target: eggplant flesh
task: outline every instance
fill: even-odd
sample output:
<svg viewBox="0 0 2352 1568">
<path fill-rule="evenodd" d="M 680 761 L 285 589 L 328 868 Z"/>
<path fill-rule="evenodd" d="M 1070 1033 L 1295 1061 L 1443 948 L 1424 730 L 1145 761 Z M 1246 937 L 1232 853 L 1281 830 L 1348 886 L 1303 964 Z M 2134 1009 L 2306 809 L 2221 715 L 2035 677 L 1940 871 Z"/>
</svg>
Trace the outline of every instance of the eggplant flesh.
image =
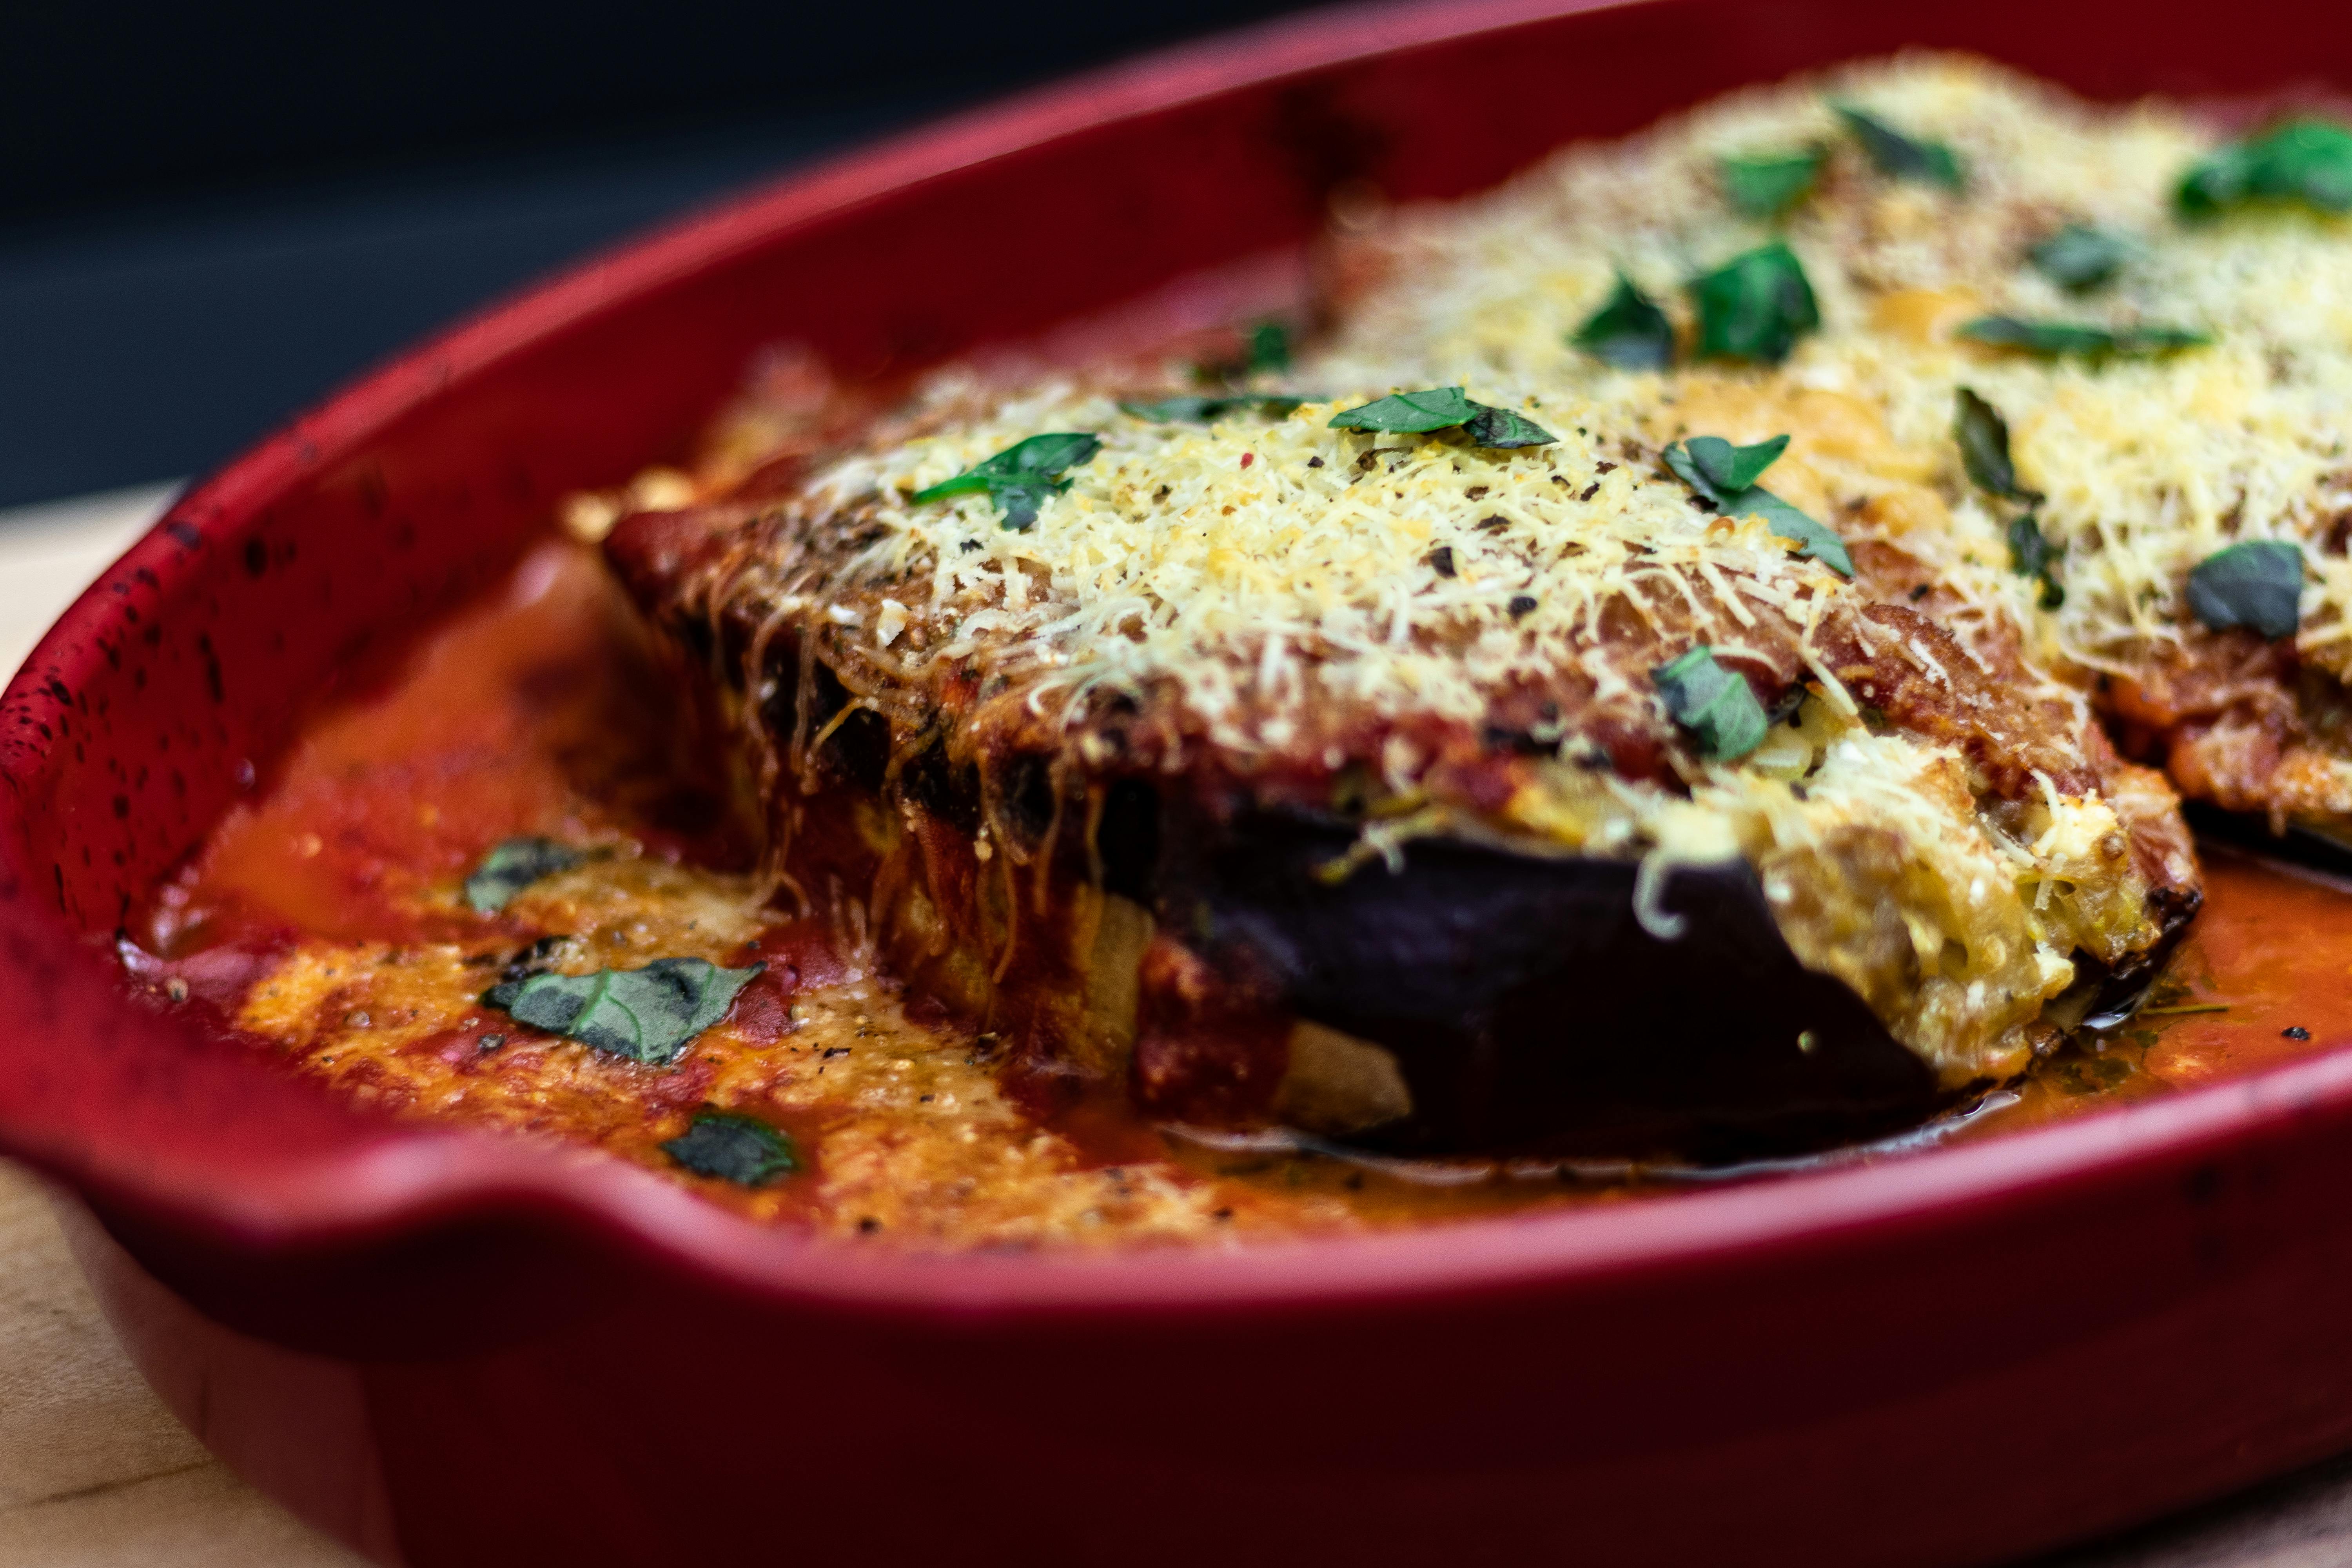
<svg viewBox="0 0 2352 1568">
<path fill-rule="evenodd" d="M 1655 903 L 1681 930 L 1664 937 L 1635 915 L 1635 863 L 1538 853 L 1446 837 L 1419 837 L 1338 878 L 1331 869 L 1358 840 L 1352 825 L 1261 813 L 1166 837 L 1159 868 L 1160 917 L 1221 970 L 1269 981 L 1289 1015 L 1387 1048 L 1412 1092 L 1411 1114 L 1344 1141 L 1385 1154 L 1735 1162 L 1801 1154 L 1884 1136 L 1918 1124 L 1960 1099 L 1843 983 L 1801 965 L 1779 932 L 1754 873 L 1744 862 L 1676 867 L 1664 873 Z"/>
</svg>

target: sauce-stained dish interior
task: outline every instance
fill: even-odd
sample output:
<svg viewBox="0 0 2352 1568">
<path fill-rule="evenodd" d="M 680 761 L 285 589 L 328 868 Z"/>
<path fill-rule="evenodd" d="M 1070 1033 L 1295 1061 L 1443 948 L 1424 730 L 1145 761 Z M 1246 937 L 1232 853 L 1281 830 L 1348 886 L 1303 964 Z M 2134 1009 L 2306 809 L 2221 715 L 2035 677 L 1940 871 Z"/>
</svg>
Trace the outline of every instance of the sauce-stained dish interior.
<svg viewBox="0 0 2352 1568">
<path fill-rule="evenodd" d="M 370 1103 L 570 1137 L 674 1173 L 756 1214 L 943 1245 L 1277 1234 L 1623 1196 L 1724 1171 L 2063 1115 L 2323 1044 L 2344 964 L 2250 946 L 2263 905 L 2335 893 L 2235 860 L 2200 868 L 2174 793 L 2325 827 L 2352 807 L 2335 714 L 2347 489 L 2339 426 L 2352 364 L 2352 136 L 2314 120 L 2231 135 L 2164 106 L 2094 111 L 1973 61 L 1883 64 L 1732 98 L 1618 146 L 1570 149 L 1493 194 L 1441 208 L 1341 213 L 1307 307 L 1229 333 L 1207 364 L 1160 359 L 1020 374 L 959 366 L 890 398 L 777 358 L 687 469 L 575 501 L 556 541 L 369 698 L 326 715 L 123 943 L 130 969 Z"/>
</svg>

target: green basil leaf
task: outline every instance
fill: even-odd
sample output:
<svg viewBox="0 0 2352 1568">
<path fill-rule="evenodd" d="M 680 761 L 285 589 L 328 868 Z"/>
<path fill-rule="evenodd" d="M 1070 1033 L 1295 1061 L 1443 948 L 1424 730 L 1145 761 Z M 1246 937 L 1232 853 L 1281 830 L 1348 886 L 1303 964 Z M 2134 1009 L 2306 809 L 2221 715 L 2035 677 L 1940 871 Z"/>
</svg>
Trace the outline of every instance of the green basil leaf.
<svg viewBox="0 0 2352 1568">
<path fill-rule="evenodd" d="M 2026 255 L 2033 267 L 2053 282 L 2070 292 L 2084 292 L 2108 282 L 2123 267 L 2139 255 L 2142 247 L 2126 237 L 2089 225 L 2070 224 L 2032 245 Z"/>
<path fill-rule="evenodd" d="M 2060 548 L 2052 544 L 2042 532 L 2033 513 L 2027 512 L 2013 520 L 2007 532 L 2012 572 L 2021 576 L 2041 576 L 2045 574 L 2050 564 L 2063 553 Z"/>
<path fill-rule="evenodd" d="M 1120 410 L 1139 419 L 1155 423 L 1208 423 L 1224 415 L 1234 405 L 1232 398 L 1198 395 L 1181 395 L 1156 401 L 1121 400 L 1118 405 Z"/>
<path fill-rule="evenodd" d="M 1740 256 L 1689 285 L 1698 316 L 1697 357 L 1777 363 L 1788 357 L 1798 338 L 1820 327 L 1819 308 L 1799 259 L 1784 242 L 1775 242 Z"/>
<path fill-rule="evenodd" d="M 1754 481 L 1785 451 L 1790 438 L 1786 435 L 1740 447 L 1718 437 L 1700 436 L 1669 445 L 1662 455 L 1668 468 L 1728 517 L 1754 515 L 1764 519 L 1774 533 L 1800 545 L 1799 554 L 1816 559 L 1845 576 L 1853 575 L 1853 564 L 1845 545 L 1832 531 Z"/>
<path fill-rule="evenodd" d="M 1307 397 L 1283 395 L 1181 395 L 1154 402 L 1121 401 L 1118 408 L 1135 417 L 1155 423 L 1210 423 L 1234 413 L 1252 409 L 1270 418 L 1285 416 L 1309 401 Z"/>
<path fill-rule="evenodd" d="M 1574 346 L 1606 363 L 1623 369 L 1665 369 L 1674 362 L 1675 345 L 1673 327 L 1664 311 L 1620 271 L 1614 293 L 1578 330 L 1571 340 Z"/>
<path fill-rule="evenodd" d="M 482 1004 L 507 1012 L 520 1022 L 581 1042 L 601 1052 L 657 1066 L 674 1060 L 691 1040 L 724 1017 L 740 989 L 765 966 L 756 963 L 745 969 L 724 969 L 699 958 L 665 958 L 635 970 L 604 970 L 579 976 L 542 973 L 495 985 L 482 994 Z"/>
<path fill-rule="evenodd" d="M 1428 433 L 1461 426 L 1475 446 L 1507 449 L 1551 444 L 1557 438 L 1540 426 L 1513 412 L 1468 400 L 1462 387 L 1454 386 L 1393 395 L 1332 416 L 1329 427 L 1391 433 Z"/>
<path fill-rule="evenodd" d="M 1453 386 L 1392 395 L 1334 416 L 1328 422 L 1328 427 L 1390 433 L 1426 433 L 1462 426 L 1474 417 L 1482 406 L 1467 398 L 1463 387 Z"/>
<path fill-rule="evenodd" d="M 1551 433 L 1514 411 L 1479 404 L 1478 410 L 1464 426 L 1467 438 L 1477 447 L 1498 449 L 1515 449 L 1550 445 L 1558 439 Z"/>
<path fill-rule="evenodd" d="M 1069 488 L 1070 481 L 1058 478 L 1066 468 L 1089 461 L 1100 448 L 1099 437 L 1089 433 L 1050 433 L 1031 437 L 939 484 L 921 489 L 911 499 L 916 505 L 965 494 L 985 492 L 1003 510 L 1003 528 L 1024 531 L 1033 524 L 1045 500 Z"/>
<path fill-rule="evenodd" d="M 1701 755 L 1711 761 L 1733 761 L 1758 749 L 1769 733 L 1769 721 L 1746 679 L 1717 662 L 1710 647 L 1700 646 L 1652 672 L 1654 684 L 1672 718 L 1693 735 Z"/>
<path fill-rule="evenodd" d="M 762 1187 L 801 1168 L 795 1145 L 787 1133 L 754 1117 L 706 1106 L 696 1110 L 686 1132 L 659 1145 L 679 1165 L 698 1175 L 728 1181 L 747 1187 Z"/>
<path fill-rule="evenodd" d="M 2028 321 L 2009 316 L 1988 316 L 1972 320 L 1958 329 L 1958 336 L 1991 346 L 2010 349 L 2045 358 L 2076 357 L 2094 360 L 2155 357 L 2213 342 L 2210 335 L 2189 329 L 2146 325 L 2109 328 L 2081 324 Z"/>
<path fill-rule="evenodd" d="M 2063 604 L 2065 594 L 2050 569 L 2063 554 L 2063 548 L 2049 542 L 2041 531 L 2036 518 L 2030 510 L 2013 519 L 2008 527 L 2007 537 L 2012 570 L 2017 575 L 2040 578 L 2042 588 L 2040 602 L 2043 609 L 2056 609 Z"/>
<path fill-rule="evenodd" d="M 2299 626 L 2299 604 L 2305 575 L 2303 554 L 2295 543 L 2279 541 L 2247 541 L 2223 548 L 2193 567 L 2188 580 L 2188 604 L 2198 620 L 2212 630 L 2248 626 L 2271 641 L 2293 635 Z"/>
<path fill-rule="evenodd" d="M 465 880 L 463 890 L 467 904 L 479 914 L 496 913 L 525 888 L 547 877 L 572 868 L 585 858 L 583 852 L 542 837 L 520 837 L 505 840 L 493 847 Z"/>
<path fill-rule="evenodd" d="M 1967 474 L 1979 488 L 1998 496 L 2032 504 L 2040 502 L 2042 495 L 2019 484 L 2011 457 L 2009 432 L 2005 420 L 1989 402 L 1965 386 L 1958 391 L 1954 432 Z"/>
<path fill-rule="evenodd" d="M 2222 148 L 2191 167 L 2176 190 L 2176 206 L 2189 217 L 2210 217 L 2234 206 L 2259 202 L 2296 203 L 2331 215 L 2352 211 L 2352 130 L 2328 121 L 2305 117 L 2282 123 L 2254 138 Z"/>
<path fill-rule="evenodd" d="M 992 488 L 992 498 L 1003 509 L 1000 527 L 1004 531 L 1024 531 L 1033 526 L 1044 504 L 1055 495 L 1068 488 L 1068 481 L 1039 479 L 1034 481 L 1007 482 Z"/>
<path fill-rule="evenodd" d="M 1255 324 L 1248 332 L 1246 369 L 1251 374 L 1285 371 L 1290 367 L 1293 358 L 1291 337 L 1287 326 L 1279 321 L 1268 320 Z"/>
<path fill-rule="evenodd" d="M 1892 177 L 1932 183 L 1958 191 L 1966 184 L 1963 170 L 1957 154 L 1944 143 L 1908 136 L 1870 113 L 1852 105 L 1832 102 L 1831 107 L 1853 133 L 1879 171 Z"/>
<path fill-rule="evenodd" d="M 1738 447 L 1720 437 L 1700 436 L 1670 445 L 1662 455 L 1670 469 L 1719 506 L 1749 489 L 1788 447 L 1790 437 L 1785 434 L 1757 444 Z"/>
<path fill-rule="evenodd" d="M 1855 574 L 1850 552 L 1833 531 L 1762 487 L 1751 487 L 1725 504 L 1722 510 L 1728 516 L 1756 515 L 1763 519 L 1774 533 L 1799 545 L 1799 555 L 1816 559 L 1848 579 Z"/>
<path fill-rule="evenodd" d="M 1718 170 L 1727 198 L 1734 208 L 1747 216 L 1763 219 L 1775 218 L 1804 199 L 1813 189 L 1826 155 L 1820 148 L 1808 148 L 1792 153 L 1725 157 L 1718 162 Z"/>
</svg>

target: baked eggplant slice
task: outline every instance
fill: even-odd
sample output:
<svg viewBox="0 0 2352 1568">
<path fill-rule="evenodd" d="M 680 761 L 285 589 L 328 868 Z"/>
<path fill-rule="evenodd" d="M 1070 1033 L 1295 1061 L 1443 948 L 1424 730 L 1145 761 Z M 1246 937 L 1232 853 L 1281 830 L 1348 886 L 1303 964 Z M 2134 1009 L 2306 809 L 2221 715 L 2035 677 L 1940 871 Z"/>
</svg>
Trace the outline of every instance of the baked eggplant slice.
<svg viewBox="0 0 2352 1568">
<path fill-rule="evenodd" d="M 740 486 L 707 481 L 692 507 L 624 517 L 606 547 L 625 583 L 732 717 L 768 804 L 779 882 L 872 938 L 887 968 L 1003 1043 L 1004 1083 L 1044 1110 L 1105 1085 L 1170 1121 L 1228 1128 L 1285 1125 L 1387 1150 L 1717 1161 L 1816 1149 L 1898 1128 L 2024 1068 L 2057 1037 L 2049 1007 L 2158 953 L 2195 906 L 2195 871 L 2169 792 L 2107 750 L 2078 693 L 2037 673 L 2009 622 L 1937 615 L 1977 591 L 1883 541 L 1854 546 L 1759 480 L 1781 454 L 1774 442 L 1653 441 L 1655 409 L 1636 399 L 1374 383 L 1351 398 L 1139 396 L 1073 382 L 1004 393 L 942 380 L 908 409 L 769 461 Z"/>
<path fill-rule="evenodd" d="M 1544 855 L 1448 838 L 1408 844 L 1394 868 L 1374 862 L 1335 882 L 1323 869 L 1344 857 L 1358 833 L 1347 826 L 1258 816 L 1215 836 L 1213 852 L 1186 867 L 1198 884 L 1161 901 L 1161 911 L 1203 934 L 1198 945 L 1220 969 L 1270 977 L 1294 1027 L 1293 1056 L 1321 1054 L 1276 1107 L 1290 1120 L 1395 1152 L 1558 1154 L 1669 1152 L 1696 1161 L 1750 1158 L 1865 1140 L 1920 1122 L 1953 1098 L 1924 1059 L 1897 1043 L 1849 987 L 1798 963 L 1779 933 L 1756 877 L 1743 861 L 1675 868 L 1666 874 L 1649 925 L 1635 913 L 1635 863 Z M 1693 994 L 1693 976 L 1703 974 L 1737 1005 L 1706 1005 Z M 1363 1092 L 1367 1068 L 1387 1097 Z"/>
<path fill-rule="evenodd" d="M 1350 218 L 1327 270 L 1334 342 L 1301 376 L 1483 377 L 1508 387 L 1573 386 L 1603 399 L 1646 387 L 1662 413 L 1652 437 L 1670 440 L 1682 422 L 1744 441 L 1783 431 L 1823 483 L 1813 495 L 1844 537 L 1895 542 L 1939 575 L 1970 560 L 1997 569 L 1979 610 L 2020 625 L 2037 663 L 2086 689 L 2126 752 L 2164 766 L 2183 795 L 2286 825 L 2352 832 L 2352 452 L 2345 446 L 2352 383 L 2352 129 L 2312 114 L 2231 129 L 2159 101 L 2101 109 L 1976 60 L 1922 56 L 1735 96 L 1622 143 L 1570 149 L 1477 202 Z M 1918 153 L 1896 157 L 1850 112 L 1857 108 Z"/>
</svg>

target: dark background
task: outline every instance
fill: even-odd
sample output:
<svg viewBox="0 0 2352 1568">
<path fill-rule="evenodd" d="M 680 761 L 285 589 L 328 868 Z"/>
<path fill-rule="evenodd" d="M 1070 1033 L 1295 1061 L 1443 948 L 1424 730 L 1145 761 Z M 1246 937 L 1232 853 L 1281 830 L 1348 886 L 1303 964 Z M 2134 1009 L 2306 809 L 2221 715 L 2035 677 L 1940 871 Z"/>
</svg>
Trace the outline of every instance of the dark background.
<svg viewBox="0 0 2352 1568">
<path fill-rule="evenodd" d="M 0 5 L 0 507 L 200 473 L 365 365 L 460 312 L 595 247 L 831 150 L 1118 56 L 1301 7 L 1301 0 L 1201 0 L 1176 7 L 1013 0 L 986 4 L 562 5 L 545 0 L 81 4 L 11 0 Z"/>
</svg>

